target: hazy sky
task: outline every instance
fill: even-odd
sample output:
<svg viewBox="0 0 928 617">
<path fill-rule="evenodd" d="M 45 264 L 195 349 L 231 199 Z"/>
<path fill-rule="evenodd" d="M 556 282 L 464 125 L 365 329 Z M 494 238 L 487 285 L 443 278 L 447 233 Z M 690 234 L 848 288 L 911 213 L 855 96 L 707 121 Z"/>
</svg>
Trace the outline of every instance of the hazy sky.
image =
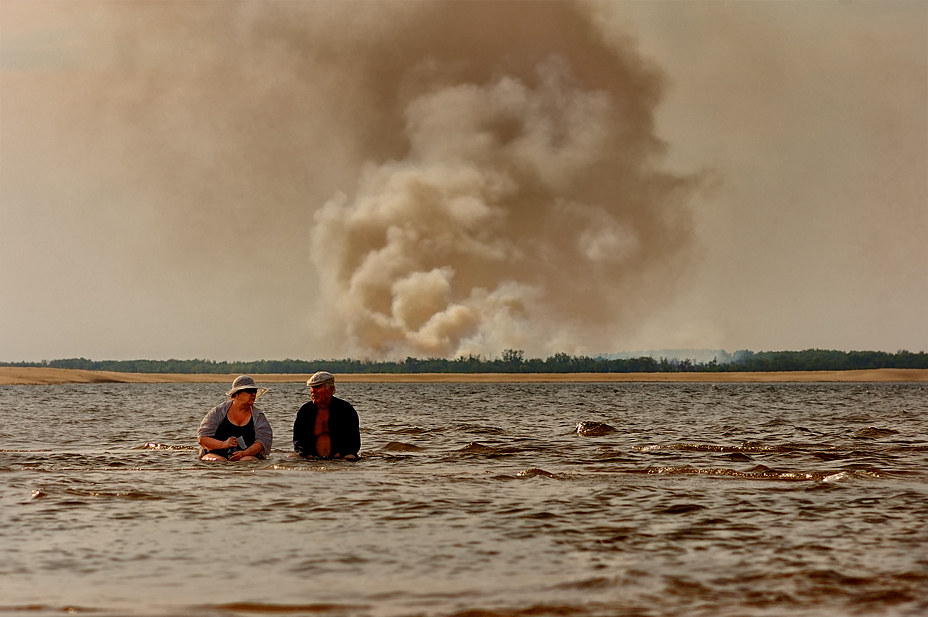
<svg viewBox="0 0 928 617">
<path fill-rule="evenodd" d="M 923 1 L 657 2 L 27 2 L 0 2 L 0 360 L 176 358 L 243 359 L 497 355 L 509 347 L 532 356 L 670 348 L 928 350 L 928 3 Z"/>
</svg>

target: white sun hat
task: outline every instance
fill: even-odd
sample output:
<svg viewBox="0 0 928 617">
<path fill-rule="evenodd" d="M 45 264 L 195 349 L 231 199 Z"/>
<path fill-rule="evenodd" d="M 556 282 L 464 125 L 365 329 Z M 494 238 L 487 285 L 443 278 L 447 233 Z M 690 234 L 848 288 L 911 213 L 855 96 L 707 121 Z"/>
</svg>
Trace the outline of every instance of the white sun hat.
<svg viewBox="0 0 928 617">
<path fill-rule="evenodd" d="M 252 388 L 257 389 L 257 393 L 256 397 L 259 397 L 268 391 L 270 388 L 264 388 L 257 386 L 257 385 L 252 377 L 245 375 L 241 375 L 234 380 L 231 388 L 227 393 L 228 396 L 233 396 L 238 392 L 245 389 L 250 389 Z"/>
</svg>

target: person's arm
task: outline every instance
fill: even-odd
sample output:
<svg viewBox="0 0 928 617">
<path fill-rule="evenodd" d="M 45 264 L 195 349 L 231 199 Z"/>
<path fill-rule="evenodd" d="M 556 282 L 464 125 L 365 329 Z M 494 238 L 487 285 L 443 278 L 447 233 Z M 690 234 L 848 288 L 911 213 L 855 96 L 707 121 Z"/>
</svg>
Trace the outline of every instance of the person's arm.
<svg viewBox="0 0 928 617">
<path fill-rule="evenodd" d="M 260 412 L 254 413 L 255 419 L 255 442 L 245 450 L 243 456 L 266 456 L 270 454 L 273 440 L 273 431 L 265 415 Z"/>
<path fill-rule="evenodd" d="M 333 456 L 336 458 L 343 458 L 349 460 L 355 460 L 360 449 L 361 444 L 360 440 L 359 417 L 353 406 L 349 403 L 345 402 L 345 406 L 341 411 L 339 438 L 339 451 Z"/>
<path fill-rule="evenodd" d="M 299 409 L 294 422 L 293 429 L 293 443 L 294 451 L 301 456 L 306 456 L 315 454 L 312 425 L 314 420 L 310 405 L 312 404 L 306 403 Z"/>
<path fill-rule="evenodd" d="M 198 438 L 197 440 L 198 444 L 209 450 L 228 448 L 232 446 L 231 438 L 223 441 L 214 438 L 220 424 L 225 416 L 228 406 L 226 405 L 219 405 L 206 414 L 199 426 L 197 432 Z"/>
<path fill-rule="evenodd" d="M 263 445 L 257 439 L 253 444 L 244 450 L 239 450 L 232 453 L 229 457 L 229 461 L 236 461 L 246 457 L 260 457 L 263 451 Z"/>
<path fill-rule="evenodd" d="M 208 450 L 222 450 L 234 447 L 238 445 L 238 440 L 234 437 L 230 437 L 224 441 L 220 441 L 213 437 L 199 437 L 196 442 Z"/>
<path fill-rule="evenodd" d="M 230 448 L 236 445 L 235 438 L 231 437 L 223 441 L 210 437 L 205 436 L 197 438 L 198 444 L 209 450 L 213 450 Z"/>
</svg>

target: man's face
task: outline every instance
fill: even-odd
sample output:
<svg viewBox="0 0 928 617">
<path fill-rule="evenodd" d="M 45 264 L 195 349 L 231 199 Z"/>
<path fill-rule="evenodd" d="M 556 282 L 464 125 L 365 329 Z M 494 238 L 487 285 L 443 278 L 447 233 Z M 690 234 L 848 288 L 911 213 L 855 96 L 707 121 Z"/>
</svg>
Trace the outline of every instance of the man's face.
<svg viewBox="0 0 928 617">
<path fill-rule="evenodd" d="M 327 406 L 331 400 L 334 388 L 332 384 L 327 383 L 310 387 L 311 400 L 318 406 Z"/>
</svg>

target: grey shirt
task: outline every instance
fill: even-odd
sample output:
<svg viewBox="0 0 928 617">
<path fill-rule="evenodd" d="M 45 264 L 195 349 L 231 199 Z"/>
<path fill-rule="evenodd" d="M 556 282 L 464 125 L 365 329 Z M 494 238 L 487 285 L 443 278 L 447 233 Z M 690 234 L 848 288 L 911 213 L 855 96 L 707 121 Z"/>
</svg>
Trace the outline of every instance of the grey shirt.
<svg viewBox="0 0 928 617">
<path fill-rule="evenodd" d="M 264 414 L 254 406 L 251 411 L 255 432 L 255 440 L 262 445 L 263 451 L 258 456 L 265 458 L 271 450 L 273 435 L 272 429 Z M 231 407 L 233 401 L 229 400 L 214 408 L 204 417 L 199 426 L 197 434 L 198 437 L 213 437 Z"/>
</svg>

